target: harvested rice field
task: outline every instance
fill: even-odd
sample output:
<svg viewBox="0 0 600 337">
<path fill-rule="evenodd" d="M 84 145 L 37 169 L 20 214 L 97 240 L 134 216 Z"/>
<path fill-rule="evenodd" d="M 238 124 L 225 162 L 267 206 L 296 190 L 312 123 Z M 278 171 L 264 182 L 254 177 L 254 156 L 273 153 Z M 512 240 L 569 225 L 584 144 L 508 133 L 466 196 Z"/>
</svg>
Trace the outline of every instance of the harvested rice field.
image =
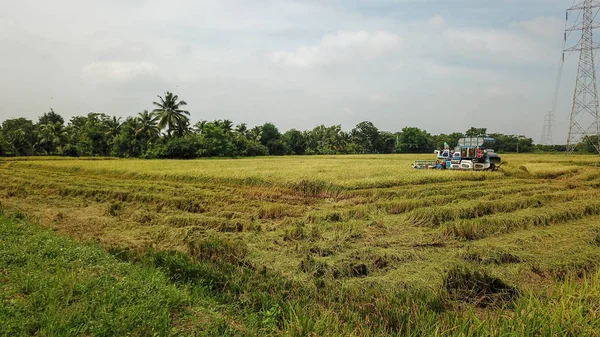
<svg viewBox="0 0 600 337">
<path fill-rule="evenodd" d="M 191 160 L 138 160 L 91 158 L 17 158 L 0 160 L 0 207 L 8 220 L 31 226 L 88 247 L 104 251 L 108 258 L 154 269 L 168 278 L 169 285 L 187 293 L 185 308 L 200 317 L 180 319 L 167 315 L 169 328 L 158 331 L 160 335 L 198 335 L 202 333 L 230 335 L 343 335 L 366 336 L 395 335 L 600 335 L 600 158 L 596 156 L 532 155 L 503 155 L 501 169 L 494 172 L 467 172 L 444 170 L 412 170 L 411 162 L 429 155 L 318 156 Z M 0 265 L 0 277 L 8 267 Z"/>
</svg>

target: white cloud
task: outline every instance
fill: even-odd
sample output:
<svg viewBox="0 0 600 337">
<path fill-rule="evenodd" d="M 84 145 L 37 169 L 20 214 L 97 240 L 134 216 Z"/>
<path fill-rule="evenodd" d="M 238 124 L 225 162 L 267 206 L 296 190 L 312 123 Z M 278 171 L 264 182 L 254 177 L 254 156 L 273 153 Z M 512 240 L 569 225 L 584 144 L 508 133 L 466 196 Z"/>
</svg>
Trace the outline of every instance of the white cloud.
<svg viewBox="0 0 600 337">
<path fill-rule="evenodd" d="M 445 23 L 445 19 L 440 15 L 435 15 L 429 19 L 428 23 L 433 26 L 443 26 Z"/>
<path fill-rule="evenodd" d="M 392 102 L 392 100 L 390 96 L 386 94 L 375 93 L 375 94 L 370 95 L 369 98 L 370 102 L 374 103 L 375 104 L 387 104 Z"/>
<path fill-rule="evenodd" d="M 452 28 L 445 31 L 444 33 L 448 50 L 456 55 L 461 55 L 466 58 L 477 59 L 500 64 L 523 64 L 528 65 L 555 64 L 559 50 L 554 50 L 552 45 L 541 41 L 533 37 L 507 29 L 485 29 L 463 28 L 456 29 Z"/>
<path fill-rule="evenodd" d="M 127 81 L 138 77 L 151 76 L 157 74 L 158 67 L 154 64 L 150 62 L 129 62 L 110 61 L 106 62 L 95 62 L 88 65 L 83 68 L 83 73 L 84 77 L 94 80 L 107 81 Z"/>
<path fill-rule="evenodd" d="M 365 31 L 341 31 L 336 33 L 324 35 L 318 45 L 297 48 L 295 51 L 276 51 L 270 55 L 271 61 L 277 64 L 287 66 L 299 68 L 308 68 L 333 64 L 346 63 L 367 59 L 374 59 L 388 52 L 398 49 L 402 44 L 402 38 L 396 34 L 384 31 L 369 32 Z"/>
<path fill-rule="evenodd" d="M 535 66 L 546 65 L 550 66 L 555 64 L 561 52 L 560 46 L 562 39 L 563 24 L 558 18 L 546 17 L 538 17 L 530 20 L 510 23 L 504 27 L 490 28 L 485 28 L 468 26 L 464 27 L 448 27 L 443 30 L 444 45 L 443 49 L 455 56 L 481 61 L 491 64 L 504 65 L 530 65 Z"/>
<path fill-rule="evenodd" d="M 499 80 L 502 76 L 497 72 L 484 68 L 483 69 L 472 67 L 456 66 L 427 61 L 423 61 L 424 74 L 433 77 L 446 80 L 450 78 L 453 79 L 463 79 L 472 82 L 485 80 L 489 82 L 494 82 Z"/>
<path fill-rule="evenodd" d="M 524 30 L 532 35 L 539 36 L 547 38 L 553 38 L 557 40 L 561 38 L 564 27 L 564 21 L 559 19 L 555 17 L 541 17 L 530 20 L 511 23 L 509 27 L 514 28 L 519 28 Z"/>
</svg>

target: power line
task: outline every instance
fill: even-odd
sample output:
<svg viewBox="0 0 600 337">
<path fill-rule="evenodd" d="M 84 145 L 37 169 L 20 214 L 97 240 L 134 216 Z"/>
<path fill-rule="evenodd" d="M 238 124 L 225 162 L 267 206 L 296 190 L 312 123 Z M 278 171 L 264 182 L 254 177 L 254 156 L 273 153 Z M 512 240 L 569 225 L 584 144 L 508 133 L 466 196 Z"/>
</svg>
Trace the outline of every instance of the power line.
<svg viewBox="0 0 600 337">
<path fill-rule="evenodd" d="M 544 124 L 540 143 L 546 145 L 553 145 L 553 131 L 555 123 L 555 115 L 559 94 L 565 60 L 565 52 L 563 51 L 558 63 L 558 68 L 555 83 L 555 85 L 552 102 L 551 106 L 544 118 Z M 564 36 L 562 50 L 565 50 L 567 40 L 571 32 L 567 30 L 568 26 L 568 10 L 565 16 Z M 575 4 L 575 0 L 572 5 L 573 7 Z"/>
</svg>

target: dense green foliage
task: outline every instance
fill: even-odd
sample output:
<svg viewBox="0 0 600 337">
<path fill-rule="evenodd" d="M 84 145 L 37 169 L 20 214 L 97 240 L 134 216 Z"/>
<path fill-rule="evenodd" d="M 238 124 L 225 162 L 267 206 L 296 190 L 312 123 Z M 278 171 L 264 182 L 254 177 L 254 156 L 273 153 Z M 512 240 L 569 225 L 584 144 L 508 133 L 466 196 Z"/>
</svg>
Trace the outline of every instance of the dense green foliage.
<svg viewBox="0 0 600 337">
<path fill-rule="evenodd" d="M 311 130 L 303 131 L 292 129 L 283 133 L 270 122 L 250 129 L 243 123 L 236 126 L 229 120 L 202 121 L 190 126 L 190 111 L 180 109 L 188 104 L 172 92 L 167 92 L 152 104 L 156 107 L 152 112 L 144 111 L 134 117 L 120 118 L 101 113 L 90 113 L 85 116 L 75 116 L 65 125 L 64 119 L 52 110 L 40 117 L 37 123 L 25 118 L 8 119 L 3 122 L 0 131 L 0 156 L 52 155 L 79 156 L 106 156 L 148 158 L 180 158 L 258 156 L 264 155 L 343 154 L 428 153 L 443 147 L 446 142 L 451 148 L 455 146 L 459 138 L 467 136 L 488 136 L 496 139 L 495 150 L 500 153 L 507 152 L 564 151 L 564 146 L 534 146 L 533 139 L 515 135 L 488 134 L 486 128 L 471 128 L 464 133 L 456 132 L 448 134 L 433 135 L 416 127 L 405 127 L 399 132 L 393 133 L 379 130 L 374 124 L 368 121 L 361 122 L 348 132 L 342 130 L 340 125 L 328 126 L 320 125 Z M 592 147 L 582 144 L 578 147 L 581 152 L 594 152 Z"/>
</svg>

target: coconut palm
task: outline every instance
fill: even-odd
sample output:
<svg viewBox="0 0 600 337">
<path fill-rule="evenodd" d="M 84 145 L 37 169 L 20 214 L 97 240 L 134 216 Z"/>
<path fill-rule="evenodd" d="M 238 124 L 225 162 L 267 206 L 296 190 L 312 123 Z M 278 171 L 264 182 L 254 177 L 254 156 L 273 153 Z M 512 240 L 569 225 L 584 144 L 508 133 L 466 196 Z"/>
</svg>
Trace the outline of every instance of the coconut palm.
<svg viewBox="0 0 600 337">
<path fill-rule="evenodd" d="M 193 131 L 197 133 L 198 134 L 202 134 L 207 123 L 208 123 L 206 120 L 202 120 L 193 125 Z"/>
<path fill-rule="evenodd" d="M 122 125 L 121 120 L 123 118 L 114 116 L 111 118 L 106 120 L 105 123 L 107 129 L 106 134 L 110 136 L 112 138 L 116 137 L 119 133 Z"/>
<path fill-rule="evenodd" d="M 248 132 L 247 124 L 245 123 L 240 123 L 242 124 L 238 124 L 235 128 L 235 132 L 241 135 L 246 136 L 246 135 Z"/>
<path fill-rule="evenodd" d="M 144 138 L 149 140 L 151 139 L 158 138 L 160 134 L 160 130 L 158 126 L 158 122 L 159 118 L 155 113 L 145 110 L 138 114 L 137 118 L 138 125 L 136 129 L 136 136 L 140 136 Z"/>
<path fill-rule="evenodd" d="M 189 131 L 189 111 L 180 109 L 181 106 L 185 106 L 188 104 L 184 100 L 179 101 L 179 97 L 168 91 L 167 91 L 163 97 L 159 96 L 160 102 L 152 102 L 157 108 L 152 111 L 158 114 L 159 120 L 158 126 L 161 130 L 166 128 L 169 138 L 173 132 L 178 136 L 182 136 Z"/>
<path fill-rule="evenodd" d="M 233 124 L 234 125 L 232 121 L 226 119 L 224 120 L 219 120 L 215 121 L 215 124 L 219 127 L 224 130 L 224 132 L 228 133 L 232 132 L 233 128 Z"/>
<path fill-rule="evenodd" d="M 66 132 L 62 130 L 62 124 L 60 123 L 48 122 L 47 124 L 43 124 L 39 126 L 38 133 L 38 144 L 44 148 L 50 153 L 54 153 L 58 149 L 59 149 L 63 139 L 65 139 L 67 136 Z"/>
<path fill-rule="evenodd" d="M 262 126 L 255 126 L 254 128 L 250 129 L 247 133 L 247 135 L 248 139 L 256 141 L 260 141 L 262 134 Z"/>
</svg>

